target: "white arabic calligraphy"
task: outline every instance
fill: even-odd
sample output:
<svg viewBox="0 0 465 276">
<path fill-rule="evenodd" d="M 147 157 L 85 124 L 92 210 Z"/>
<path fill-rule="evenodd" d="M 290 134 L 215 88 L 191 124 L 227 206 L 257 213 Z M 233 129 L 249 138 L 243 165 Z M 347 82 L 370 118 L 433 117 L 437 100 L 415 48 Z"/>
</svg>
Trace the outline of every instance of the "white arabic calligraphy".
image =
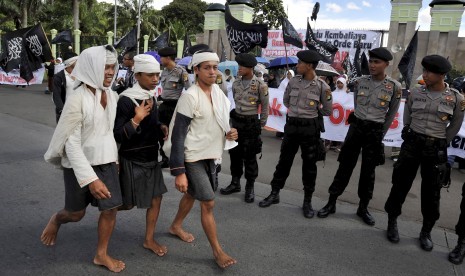
<svg viewBox="0 0 465 276">
<path fill-rule="evenodd" d="M 37 35 L 33 35 L 28 37 L 27 36 L 26 40 L 29 44 L 29 49 L 37 56 L 41 56 L 43 55 L 42 46 L 39 39 Z"/>
<path fill-rule="evenodd" d="M 7 41 L 8 45 L 8 57 L 6 61 L 6 63 L 12 60 L 19 59 L 21 55 L 22 47 L 22 38 L 20 37 L 16 37 Z"/>
</svg>

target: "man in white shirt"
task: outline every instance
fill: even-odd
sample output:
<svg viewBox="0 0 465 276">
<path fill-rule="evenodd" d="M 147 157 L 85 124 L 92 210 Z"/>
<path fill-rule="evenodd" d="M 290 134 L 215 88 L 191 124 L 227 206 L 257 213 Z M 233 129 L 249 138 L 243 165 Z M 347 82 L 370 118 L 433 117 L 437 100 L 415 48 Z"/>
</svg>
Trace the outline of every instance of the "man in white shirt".
<svg viewBox="0 0 465 276">
<path fill-rule="evenodd" d="M 229 128 L 229 118 L 230 102 L 216 83 L 219 59 L 216 53 L 199 51 L 195 53 L 192 58 L 191 65 L 197 77 L 197 83 L 189 88 L 179 99 L 170 127 L 172 146 L 170 160 L 170 166 L 171 174 L 176 176 L 175 183 L 177 189 L 184 194 L 181 200 L 177 214 L 170 228 L 170 233 L 177 236 L 185 242 L 192 242 L 194 239 L 193 235 L 185 231 L 181 225 L 191 209 L 196 199 L 200 201 L 202 226 L 212 248 L 215 260 L 219 267 L 224 268 L 234 265 L 237 261 L 225 253 L 222 249 L 217 237 L 217 231 L 213 212 L 216 184 L 214 180 L 217 166 L 215 160 L 220 159 L 224 148 L 231 148 L 237 144 L 232 141 L 237 139 L 237 130 Z"/>
<path fill-rule="evenodd" d="M 113 133 L 118 96 L 110 87 L 115 77 L 115 70 L 117 66 L 117 53 L 111 45 L 88 48 L 82 52 L 72 74 L 76 78 L 75 91 L 68 96 L 62 112 L 61 117 L 44 158 L 48 162 L 63 167 L 65 190 L 65 207 L 53 215 L 41 235 L 41 240 L 44 245 L 51 246 L 55 244 L 58 231 L 62 224 L 80 221 L 84 216 L 89 203 L 99 208 L 100 214 L 98 225 L 98 238 L 97 251 L 93 260 L 94 264 L 105 266 L 112 272 L 120 272 L 126 267 L 122 261 L 110 257 L 107 253 L 108 244 L 116 221 L 117 208 L 123 204 L 116 163 L 118 158 L 116 142 Z"/>
</svg>

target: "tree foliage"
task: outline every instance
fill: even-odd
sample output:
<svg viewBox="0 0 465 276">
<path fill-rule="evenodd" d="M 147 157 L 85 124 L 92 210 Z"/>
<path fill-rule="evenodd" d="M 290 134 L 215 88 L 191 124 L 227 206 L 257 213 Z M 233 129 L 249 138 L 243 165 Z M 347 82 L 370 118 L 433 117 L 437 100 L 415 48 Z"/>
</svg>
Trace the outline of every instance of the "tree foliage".
<svg viewBox="0 0 465 276">
<path fill-rule="evenodd" d="M 256 23 L 267 23 L 269 28 L 277 28 L 281 26 L 281 18 L 287 18 L 287 16 L 284 9 L 282 0 L 252 0 L 253 10 L 254 8 L 254 14 L 253 21 Z"/>
<path fill-rule="evenodd" d="M 165 6 L 161 9 L 161 13 L 166 20 L 172 24 L 176 21 L 181 22 L 187 30 L 191 33 L 199 33 L 203 32 L 204 14 L 207 8 L 208 8 L 208 4 L 200 0 L 192 0 L 188 1 L 182 0 L 173 0 L 170 4 Z"/>
</svg>

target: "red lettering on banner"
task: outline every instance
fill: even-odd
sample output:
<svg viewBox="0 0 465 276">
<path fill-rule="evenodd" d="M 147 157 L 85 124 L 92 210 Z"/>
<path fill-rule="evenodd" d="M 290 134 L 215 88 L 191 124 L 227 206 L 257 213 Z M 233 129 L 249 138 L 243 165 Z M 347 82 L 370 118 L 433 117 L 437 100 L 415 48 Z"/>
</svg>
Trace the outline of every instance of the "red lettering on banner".
<svg viewBox="0 0 465 276">
<path fill-rule="evenodd" d="M 336 125 L 341 124 L 343 121 L 345 125 L 348 125 L 347 119 L 352 110 L 350 109 L 345 110 L 343 106 L 342 105 L 338 103 L 334 103 L 333 106 L 333 110 L 331 115 L 330 118 L 331 123 L 335 124 Z"/>
<path fill-rule="evenodd" d="M 398 120 L 399 114 L 398 112 L 397 112 L 394 119 L 389 128 L 392 129 L 394 129 L 398 128 L 399 124 Z"/>
<path fill-rule="evenodd" d="M 280 113 L 281 104 L 278 104 L 278 102 L 277 98 L 273 98 L 272 104 L 273 105 L 269 106 L 269 115 L 280 116 L 282 116 L 281 111 Z"/>
</svg>

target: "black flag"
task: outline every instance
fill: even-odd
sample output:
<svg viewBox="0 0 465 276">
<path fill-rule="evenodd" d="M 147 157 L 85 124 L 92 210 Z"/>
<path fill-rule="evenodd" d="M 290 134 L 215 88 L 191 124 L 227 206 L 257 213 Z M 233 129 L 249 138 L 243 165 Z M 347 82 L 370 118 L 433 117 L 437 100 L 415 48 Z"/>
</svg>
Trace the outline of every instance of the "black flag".
<svg viewBox="0 0 465 276">
<path fill-rule="evenodd" d="M 52 39 L 51 43 L 53 44 L 68 43 L 73 43 L 71 30 L 66 30 L 59 33 Z"/>
<path fill-rule="evenodd" d="M 353 68 L 352 64 L 350 60 L 350 56 L 348 52 L 344 59 L 341 65 L 350 80 L 353 76 Z"/>
<path fill-rule="evenodd" d="M 224 46 L 222 39 L 222 37 L 220 37 L 221 45 L 222 46 L 221 53 L 220 62 L 223 62 L 227 60 L 225 47 Z"/>
<path fill-rule="evenodd" d="M 312 29 L 311 28 L 309 23 L 307 20 L 307 29 L 305 43 L 308 49 L 314 50 L 322 55 L 323 59 L 323 61 L 327 63 L 332 64 L 334 60 L 334 56 L 338 50 L 338 48 L 334 46 L 330 43 L 319 41 L 315 36 Z"/>
<path fill-rule="evenodd" d="M 186 32 L 184 40 L 183 50 L 182 57 L 190 56 L 189 52 L 189 48 L 192 46 L 191 43 L 188 33 Z"/>
<path fill-rule="evenodd" d="M 317 15 L 319 11 L 320 6 L 319 2 L 316 2 L 316 3 L 313 8 L 311 19 L 311 21 L 316 21 L 317 19 Z"/>
<path fill-rule="evenodd" d="M 166 31 L 157 37 L 154 42 L 155 44 L 155 49 L 158 50 L 167 47 L 169 47 L 169 31 Z"/>
<path fill-rule="evenodd" d="M 360 44 L 361 40 L 359 38 L 357 45 L 355 54 L 353 64 L 354 71 L 354 75 L 355 77 L 359 77 L 362 76 L 361 65 L 360 58 L 361 46 L 360 48 L 361 42 Z"/>
<path fill-rule="evenodd" d="M 225 11 L 225 15 L 226 31 L 230 45 L 235 54 L 246 53 L 253 49 L 257 45 L 263 48 L 267 47 L 268 29 L 266 24 L 259 24 L 245 23 L 233 17 L 231 13 L 229 8 L 229 4 L 226 4 Z"/>
<path fill-rule="evenodd" d="M 33 78 L 33 71 L 35 71 L 42 67 L 42 63 L 49 61 L 52 57 L 50 46 L 47 38 L 40 23 L 32 27 L 21 29 L 12 32 L 6 33 L 4 37 L 2 55 L 0 58 L 1 62 L 0 63 L 3 70 L 7 73 L 14 69 L 20 69 L 20 76 L 28 82 Z"/>
<path fill-rule="evenodd" d="M 361 62 L 361 71 L 362 75 L 370 75 L 369 69 L 369 65 L 367 57 L 365 53 L 365 52 L 362 53 Z"/>
<path fill-rule="evenodd" d="M 408 90 L 411 83 L 414 69 L 416 60 L 417 47 L 418 43 L 418 39 L 417 34 L 418 34 L 418 30 L 417 30 L 411 40 L 398 65 L 398 68 L 403 77 L 405 81 L 406 87 Z"/>
<path fill-rule="evenodd" d="M 135 27 L 130 31 L 116 43 L 114 43 L 114 47 L 117 48 L 130 48 L 136 46 L 137 42 L 137 28 Z"/>
<path fill-rule="evenodd" d="M 283 18 L 282 21 L 282 28 L 284 43 L 287 43 L 295 46 L 299 48 L 303 48 L 303 45 L 302 40 L 297 32 L 287 18 Z"/>
</svg>

